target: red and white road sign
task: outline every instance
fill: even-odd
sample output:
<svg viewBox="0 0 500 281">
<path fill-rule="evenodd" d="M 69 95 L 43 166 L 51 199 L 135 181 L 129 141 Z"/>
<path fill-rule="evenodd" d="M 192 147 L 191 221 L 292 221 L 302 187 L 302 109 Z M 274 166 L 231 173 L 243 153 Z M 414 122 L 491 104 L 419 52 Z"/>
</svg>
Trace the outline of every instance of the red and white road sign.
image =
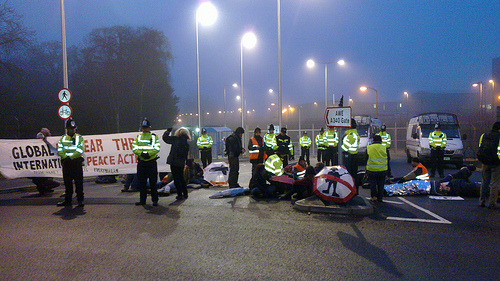
<svg viewBox="0 0 500 281">
<path fill-rule="evenodd" d="M 327 107 L 325 111 L 325 118 L 326 126 L 329 127 L 339 127 L 350 128 L 351 126 L 351 107 Z"/>
<path fill-rule="evenodd" d="M 58 115 L 61 119 L 66 120 L 70 118 L 72 114 L 72 109 L 69 105 L 65 104 L 64 104 L 60 106 L 58 110 Z"/>
<path fill-rule="evenodd" d="M 58 93 L 58 98 L 61 103 L 66 104 L 70 102 L 72 95 L 70 90 L 66 88 L 62 88 Z"/>
</svg>

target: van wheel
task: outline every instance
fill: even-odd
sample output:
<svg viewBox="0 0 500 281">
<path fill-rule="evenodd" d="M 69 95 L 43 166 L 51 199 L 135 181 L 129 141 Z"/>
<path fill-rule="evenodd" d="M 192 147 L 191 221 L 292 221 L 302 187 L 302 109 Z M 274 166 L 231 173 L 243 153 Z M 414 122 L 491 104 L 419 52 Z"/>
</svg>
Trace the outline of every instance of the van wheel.
<svg viewBox="0 0 500 281">
<path fill-rule="evenodd" d="M 408 150 L 406 152 L 407 159 L 407 163 L 411 163 L 412 158 Z"/>
</svg>

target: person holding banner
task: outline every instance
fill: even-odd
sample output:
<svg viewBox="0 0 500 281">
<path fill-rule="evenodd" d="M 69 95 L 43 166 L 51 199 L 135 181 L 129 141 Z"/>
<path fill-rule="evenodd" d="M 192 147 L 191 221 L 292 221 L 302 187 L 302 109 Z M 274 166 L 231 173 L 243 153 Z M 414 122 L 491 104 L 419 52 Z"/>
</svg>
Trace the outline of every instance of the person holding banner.
<svg viewBox="0 0 500 281">
<path fill-rule="evenodd" d="M 59 141 L 57 146 L 58 154 L 61 158 L 61 161 L 63 173 L 63 177 L 65 188 L 65 200 L 56 204 L 59 206 L 71 206 L 72 202 L 73 188 L 73 180 L 75 184 L 75 189 L 79 208 L 84 206 L 83 199 L 84 201 L 83 184 L 83 159 L 82 155 L 85 151 L 85 144 L 82 136 L 76 133 L 77 129 L 75 121 L 70 117 L 66 122 L 66 133 Z"/>
<path fill-rule="evenodd" d="M 160 144 L 159 139 L 155 134 L 151 133 L 151 126 L 149 121 L 146 117 L 141 123 L 141 129 L 142 133 L 135 138 L 132 145 L 132 152 L 138 157 L 137 173 L 138 185 L 140 193 L 140 201 L 135 203 L 137 206 L 146 204 L 147 190 L 147 184 L 148 178 L 151 192 L 151 198 L 154 206 L 158 206 L 158 202 L 159 198 L 156 184 L 158 175 L 157 160 L 158 156 L 157 155 L 160 150 Z"/>
</svg>

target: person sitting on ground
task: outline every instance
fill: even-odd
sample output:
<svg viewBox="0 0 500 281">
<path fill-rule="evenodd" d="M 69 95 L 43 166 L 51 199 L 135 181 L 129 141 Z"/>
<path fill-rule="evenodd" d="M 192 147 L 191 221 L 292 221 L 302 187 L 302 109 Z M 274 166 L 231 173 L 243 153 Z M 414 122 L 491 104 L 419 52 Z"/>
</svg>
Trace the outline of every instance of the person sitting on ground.
<svg viewBox="0 0 500 281">
<path fill-rule="evenodd" d="M 324 166 L 325 166 L 323 162 L 317 162 L 314 168 L 315 172 L 315 174 L 319 173 L 322 169 L 323 171 Z"/>
<path fill-rule="evenodd" d="M 266 172 L 264 164 L 258 163 L 256 167 L 251 179 L 250 182 L 249 188 L 252 195 L 257 198 L 268 198 L 274 196 L 276 188 L 274 185 L 269 185 L 266 180 L 267 180 Z"/>
<path fill-rule="evenodd" d="M 312 196 L 313 194 L 314 176 L 316 175 L 314 167 L 310 166 L 305 170 L 304 178 L 294 181 L 291 189 L 287 193 L 280 197 L 280 200 L 290 200 L 295 193 L 294 199 L 298 200 L 306 198 Z"/>
<path fill-rule="evenodd" d="M 307 162 L 305 160 L 303 156 L 300 156 L 298 161 L 296 165 L 293 166 L 293 171 L 294 179 L 301 179 L 304 177 L 307 166 Z"/>
<path fill-rule="evenodd" d="M 194 161 L 194 159 L 187 159 L 186 161 L 186 165 L 184 169 L 184 177 L 185 181 L 188 185 L 188 187 L 197 188 L 203 187 L 205 188 L 209 187 L 210 184 L 203 178 L 203 170 L 199 164 Z"/>
<path fill-rule="evenodd" d="M 413 158 L 411 164 L 413 166 L 413 170 L 409 173 L 403 177 L 399 178 L 394 178 L 393 177 L 392 182 L 401 183 L 412 180 L 424 180 L 429 181 L 429 176 L 427 168 L 422 164 L 418 158 Z"/>
<path fill-rule="evenodd" d="M 139 190 L 137 189 L 138 183 L 137 174 L 127 174 L 126 176 L 126 180 L 124 184 L 124 188 L 120 191 L 123 192 L 138 192 Z"/>
<path fill-rule="evenodd" d="M 440 183 L 438 188 L 437 195 L 457 196 L 468 197 L 479 197 L 480 191 L 480 184 L 476 183 L 472 183 L 467 180 L 461 179 L 452 179 L 451 181 L 447 182 Z"/>
<path fill-rule="evenodd" d="M 438 184 L 439 183 L 449 182 L 453 179 L 461 179 L 466 181 L 469 182 L 469 179 L 472 174 L 476 169 L 476 166 L 472 164 L 470 164 L 466 166 L 461 168 L 459 171 L 453 174 L 449 174 L 444 177 L 443 179 L 439 180 Z"/>
</svg>

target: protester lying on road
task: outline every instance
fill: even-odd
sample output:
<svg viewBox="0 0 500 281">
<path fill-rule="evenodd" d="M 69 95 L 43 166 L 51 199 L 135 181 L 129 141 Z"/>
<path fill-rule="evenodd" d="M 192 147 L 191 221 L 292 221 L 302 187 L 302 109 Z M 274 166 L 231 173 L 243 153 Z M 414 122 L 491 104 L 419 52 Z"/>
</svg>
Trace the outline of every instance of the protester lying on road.
<svg viewBox="0 0 500 281">
<path fill-rule="evenodd" d="M 439 181 L 439 183 L 449 182 L 453 179 L 461 179 L 467 181 L 465 182 L 469 182 L 469 179 L 472 174 L 476 169 L 476 166 L 471 164 L 464 167 L 463 167 L 457 172 L 453 174 L 449 174 Z"/>
<path fill-rule="evenodd" d="M 453 179 L 449 182 L 437 183 L 439 184 L 437 192 L 438 195 L 458 196 L 467 197 L 479 197 L 480 191 L 480 184 L 475 182 L 471 183 L 463 179 Z"/>
</svg>

